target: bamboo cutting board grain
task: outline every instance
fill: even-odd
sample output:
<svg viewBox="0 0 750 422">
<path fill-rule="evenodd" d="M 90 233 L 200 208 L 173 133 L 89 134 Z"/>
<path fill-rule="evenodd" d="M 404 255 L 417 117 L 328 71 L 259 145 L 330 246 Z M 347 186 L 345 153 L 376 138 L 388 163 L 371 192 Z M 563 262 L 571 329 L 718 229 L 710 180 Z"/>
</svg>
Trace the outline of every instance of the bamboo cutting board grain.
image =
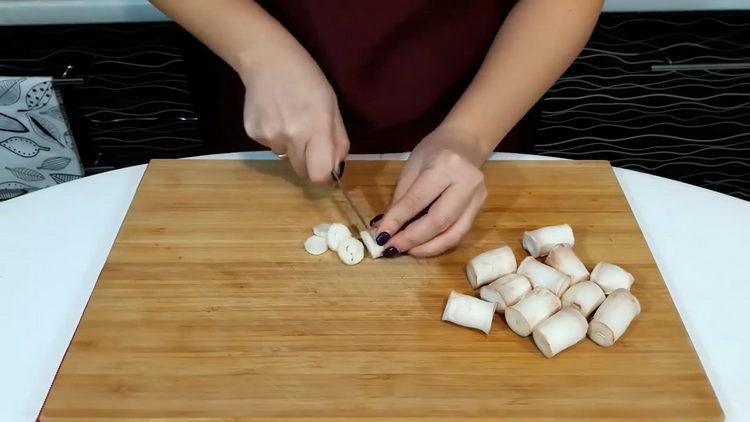
<svg viewBox="0 0 750 422">
<path fill-rule="evenodd" d="M 380 419 L 407 417 L 452 421 L 473 417 L 487 420 L 617 418 L 689 420 L 718 420 L 723 414 L 642 235 L 608 162 L 491 162 L 484 168 L 490 197 L 462 247 L 438 258 L 418 260 L 407 257 L 366 261 L 351 268 L 340 263 L 334 253 L 311 257 L 301 247 L 312 226 L 323 221 L 353 221 L 339 192 L 299 187 L 283 162 L 205 161 L 152 161 L 145 174 L 40 416 L 43 421 L 67 421 L 90 417 L 110 421 L 156 418 L 235 418 L 289 420 L 301 418 Z M 590 269 L 601 259 L 621 264 L 635 275 L 634 294 L 641 300 L 642 312 L 619 342 L 606 350 L 587 340 L 551 359 L 544 359 L 529 338 L 519 338 L 497 316 L 489 335 L 440 321 L 443 305 L 450 291 L 471 292 L 463 272 L 465 262 L 473 255 L 506 242 L 514 247 L 518 260 L 525 256 L 519 242 L 524 229 L 569 222 L 576 234 L 576 251 Z M 400 162 L 350 162 L 344 179 L 361 208 L 374 214 L 385 209 L 401 166 Z"/>
</svg>

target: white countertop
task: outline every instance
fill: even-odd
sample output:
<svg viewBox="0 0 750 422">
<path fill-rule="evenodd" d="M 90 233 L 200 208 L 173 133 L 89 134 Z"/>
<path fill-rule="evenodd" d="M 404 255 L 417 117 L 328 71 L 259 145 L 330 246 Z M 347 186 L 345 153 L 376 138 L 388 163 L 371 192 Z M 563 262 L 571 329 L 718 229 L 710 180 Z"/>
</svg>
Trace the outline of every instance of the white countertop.
<svg viewBox="0 0 750 422">
<path fill-rule="evenodd" d="M 164 21 L 169 19 L 145 0 L 0 0 L 0 25 L 24 25 L 135 22 Z M 717 10 L 750 9 L 750 0 L 605 0 L 604 12 L 696 10 Z"/>
<path fill-rule="evenodd" d="M 85 178 L 32 193 L 0 204 L 0 339 L 4 347 L 0 348 L 0 421 L 33 421 L 37 416 L 132 199 L 145 167 L 137 166 Z M 746 355 L 750 345 L 750 315 L 747 310 L 750 299 L 750 274 L 747 270 L 747 247 L 750 236 L 750 203 L 698 187 L 623 169 L 616 169 L 615 173 L 637 218 L 728 420 L 750 421 L 750 361 Z M 210 158 L 273 159 L 269 152 L 218 155 Z M 546 159 L 550 158 L 513 154 L 496 154 L 493 159 Z M 373 158 L 404 159 L 406 154 L 382 156 L 356 156 L 351 159 Z"/>
</svg>

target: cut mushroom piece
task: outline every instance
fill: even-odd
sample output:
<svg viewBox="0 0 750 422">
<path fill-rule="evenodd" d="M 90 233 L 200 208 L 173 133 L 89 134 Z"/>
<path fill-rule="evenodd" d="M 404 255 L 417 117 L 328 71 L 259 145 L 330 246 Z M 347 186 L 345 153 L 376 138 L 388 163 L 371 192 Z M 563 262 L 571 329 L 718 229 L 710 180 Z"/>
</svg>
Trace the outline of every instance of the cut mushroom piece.
<svg viewBox="0 0 750 422">
<path fill-rule="evenodd" d="M 364 245 L 358 239 L 350 237 L 341 241 L 338 245 L 337 254 L 342 262 L 348 265 L 355 265 L 362 261 L 364 257 Z"/>
<path fill-rule="evenodd" d="M 551 249 L 545 261 L 546 264 L 571 277 L 571 285 L 587 279 L 589 276 L 589 272 L 581 260 L 579 259 L 570 246 L 558 245 Z"/>
<path fill-rule="evenodd" d="M 569 276 L 539 261 L 532 257 L 526 257 L 517 268 L 517 273 L 526 276 L 530 281 L 533 288 L 541 287 L 549 290 L 557 296 L 561 296 L 570 285 L 571 280 Z"/>
<path fill-rule="evenodd" d="M 533 339 L 538 348 L 546 358 L 552 358 L 560 352 L 578 343 L 586 337 L 588 327 L 588 323 L 586 319 L 579 311 L 574 308 L 569 307 L 562 309 L 533 329 Z"/>
<path fill-rule="evenodd" d="M 370 233 L 366 231 L 361 231 L 360 236 L 371 257 L 371 258 L 375 259 L 381 257 L 383 252 L 385 248 L 382 246 L 378 245 Z"/>
<path fill-rule="evenodd" d="M 337 251 L 340 242 L 347 238 L 352 237 L 351 233 L 349 229 L 346 225 L 339 223 L 335 223 L 330 225 L 326 235 L 328 247 L 330 249 L 333 251 Z"/>
<path fill-rule="evenodd" d="M 496 304 L 479 299 L 475 297 L 451 291 L 443 312 L 442 320 L 470 328 L 476 329 L 488 334 L 490 331 L 495 310 Z"/>
<path fill-rule="evenodd" d="M 542 256 L 546 256 L 554 246 L 561 245 L 570 246 L 574 246 L 574 237 L 572 229 L 567 223 L 562 225 L 548 226 L 529 231 L 524 232 L 522 243 L 524 249 L 528 251 L 531 256 L 536 258 Z"/>
<path fill-rule="evenodd" d="M 516 304 L 505 309 L 505 319 L 511 329 L 518 335 L 525 337 L 532 333 L 533 329 L 540 323 L 556 312 L 561 308 L 561 303 L 558 297 L 548 290 L 543 288 L 535 288 L 528 293 Z"/>
<path fill-rule="evenodd" d="M 525 276 L 518 274 L 508 274 L 487 285 L 481 287 L 479 292 L 482 299 L 497 304 L 496 312 L 500 313 L 504 312 L 507 307 L 516 304 L 532 288 L 529 280 Z"/>
<path fill-rule="evenodd" d="M 588 328 L 588 335 L 590 339 L 601 346 L 606 347 L 612 346 L 625 332 L 635 317 L 640 314 L 641 309 L 640 304 L 636 297 L 632 295 L 630 291 L 626 289 L 617 289 L 608 296 L 597 310 Z"/>
<path fill-rule="evenodd" d="M 501 247 L 481 253 L 470 260 L 466 266 L 466 274 L 472 288 L 476 289 L 497 279 L 506 274 L 514 273 L 517 268 L 517 264 L 515 256 L 510 246 L 506 245 Z"/>
<path fill-rule="evenodd" d="M 590 280 L 596 283 L 601 287 L 605 294 L 609 294 L 618 289 L 630 289 L 634 281 L 633 275 L 619 266 L 605 262 L 601 262 L 596 265 L 591 273 Z"/>
<path fill-rule="evenodd" d="M 317 225 L 313 228 L 313 234 L 324 237 L 325 238 L 329 229 L 331 225 L 331 224 L 326 223 L 322 223 Z"/>
<path fill-rule="evenodd" d="M 325 253 L 328 249 L 327 242 L 326 238 L 317 235 L 313 235 L 306 239 L 304 243 L 304 247 L 306 251 L 310 254 L 315 255 L 319 255 Z"/>
<path fill-rule="evenodd" d="M 563 294 L 561 301 L 563 307 L 575 307 L 584 317 L 588 318 L 601 304 L 605 299 L 605 295 L 601 288 L 596 283 L 587 280 L 573 285 Z"/>
</svg>

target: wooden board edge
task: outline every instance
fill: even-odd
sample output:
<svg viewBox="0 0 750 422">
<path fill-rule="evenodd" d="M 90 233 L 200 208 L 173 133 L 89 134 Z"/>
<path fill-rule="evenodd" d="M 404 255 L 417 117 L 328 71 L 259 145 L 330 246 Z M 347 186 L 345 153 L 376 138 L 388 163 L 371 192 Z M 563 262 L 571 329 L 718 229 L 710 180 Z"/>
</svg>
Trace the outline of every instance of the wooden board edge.
<svg viewBox="0 0 750 422">
<path fill-rule="evenodd" d="M 124 225 L 132 211 L 132 207 L 137 197 L 141 187 L 154 162 L 155 161 L 167 161 L 169 160 L 150 160 L 139 181 L 134 192 L 133 197 L 127 211 L 124 216 L 117 230 L 117 233 L 113 241 L 104 263 L 91 290 L 91 293 L 87 299 L 80 317 L 76 323 L 76 327 L 61 359 L 52 381 L 48 389 L 43 402 L 36 417 L 36 421 L 44 421 L 45 417 L 43 413 L 54 387 L 56 381 L 70 349 L 70 347 L 78 334 L 81 323 L 83 320 L 94 292 L 99 283 L 110 256 L 122 233 Z"/>
</svg>

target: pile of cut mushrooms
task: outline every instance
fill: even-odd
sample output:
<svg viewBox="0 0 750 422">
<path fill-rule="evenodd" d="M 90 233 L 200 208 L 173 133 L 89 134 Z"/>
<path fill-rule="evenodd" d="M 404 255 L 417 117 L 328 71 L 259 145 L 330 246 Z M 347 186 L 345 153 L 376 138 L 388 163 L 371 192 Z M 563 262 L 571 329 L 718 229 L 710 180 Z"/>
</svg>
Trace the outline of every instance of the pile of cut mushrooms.
<svg viewBox="0 0 750 422">
<path fill-rule="evenodd" d="M 330 250 L 336 252 L 340 260 L 347 265 L 355 265 L 361 262 L 364 257 L 364 250 L 367 249 L 372 259 L 375 259 L 381 256 L 384 248 L 377 244 L 370 233 L 366 231 L 362 231 L 359 233 L 361 240 L 353 237 L 351 231 L 346 225 L 339 223 L 327 224 L 329 223 L 323 223 L 316 225 L 313 229 L 313 235 L 307 238 L 304 243 L 304 248 L 309 254 L 316 255 L 320 255 Z"/>
<path fill-rule="evenodd" d="M 639 300 L 629 292 L 635 277 L 620 266 L 606 262 L 599 262 L 590 273 L 574 251 L 574 233 L 568 224 L 537 228 L 523 233 L 522 246 L 530 255 L 517 264 L 513 251 L 508 245 L 481 253 L 466 263 L 466 274 L 472 289 L 479 289 L 479 298 L 454 291 L 450 293 L 442 317 L 444 321 L 489 333 L 495 313 L 503 314 L 509 328 L 521 337 L 533 336 L 533 341 L 545 357 L 550 358 L 580 342 L 587 336 L 599 346 L 611 347 L 624 333 L 641 310 Z"/>
</svg>

